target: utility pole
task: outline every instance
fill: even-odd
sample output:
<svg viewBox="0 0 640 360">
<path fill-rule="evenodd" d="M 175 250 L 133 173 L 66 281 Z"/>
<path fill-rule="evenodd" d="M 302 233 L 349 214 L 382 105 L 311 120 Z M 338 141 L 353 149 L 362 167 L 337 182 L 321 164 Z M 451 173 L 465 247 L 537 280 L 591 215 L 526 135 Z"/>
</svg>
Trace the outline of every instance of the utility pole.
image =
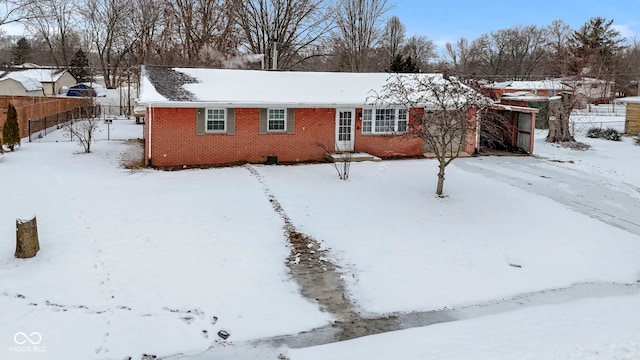
<svg viewBox="0 0 640 360">
<path fill-rule="evenodd" d="M 130 90 L 131 92 L 130 80 L 130 76 L 131 68 L 130 68 L 128 69 L 127 70 L 127 83 L 128 87 L 127 96 L 127 110 L 126 114 L 128 119 L 131 115 L 131 95 Z"/>
<path fill-rule="evenodd" d="M 272 42 L 273 45 L 272 46 L 273 53 L 272 58 L 272 70 L 278 70 L 278 53 L 277 46 L 278 44 L 277 39 L 273 39 Z"/>
</svg>

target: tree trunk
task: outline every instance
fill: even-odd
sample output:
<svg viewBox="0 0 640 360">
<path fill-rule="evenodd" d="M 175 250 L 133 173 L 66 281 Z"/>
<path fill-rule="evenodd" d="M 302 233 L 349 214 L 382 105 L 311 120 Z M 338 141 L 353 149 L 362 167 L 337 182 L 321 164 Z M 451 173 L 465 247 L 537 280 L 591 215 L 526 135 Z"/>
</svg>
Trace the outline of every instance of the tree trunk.
<svg viewBox="0 0 640 360">
<path fill-rule="evenodd" d="M 20 258 L 29 258 L 34 257 L 40 248 L 39 243 L 37 229 L 37 221 L 35 216 L 32 220 L 16 220 L 16 246 L 15 257 Z"/>
<path fill-rule="evenodd" d="M 550 104 L 549 119 L 549 132 L 546 141 L 551 143 L 568 142 L 575 142 L 575 138 L 571 135 L 569 122 L 571 113 L 575 105 L 575 99 L 570 98 L 568 94 L 563 94 L 562 99 L 560 103 L 554 103 Z"/>
<path fill-rule="evenodd" d="M 441 162 L 439 168 L 438 176 L 438 180 L 436 194 L 441 197 L 442 197 L 443 192 L 443 188 L 445 177 L 445 167 L 446 165 Z"/>
<path fill-rule="evenodd" d="M 556 143 L 562 142 L 575 141 L 574 137 L 571 134 L 569 127 L 569 117 L 562 114 L 558 116 L 552 117 L 549 118 L 549 131 L 548 135 L 546 139 L 547 142 Z"/>
</svg>

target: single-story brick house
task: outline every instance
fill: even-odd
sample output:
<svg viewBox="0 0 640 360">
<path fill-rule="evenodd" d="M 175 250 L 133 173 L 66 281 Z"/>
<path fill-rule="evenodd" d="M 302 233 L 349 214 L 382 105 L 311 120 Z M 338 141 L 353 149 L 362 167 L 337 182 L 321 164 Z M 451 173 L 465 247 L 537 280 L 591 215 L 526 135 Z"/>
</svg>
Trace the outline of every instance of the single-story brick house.
<svg viewBox="0 0 640 360">
<path fill-rule="evenodd" d="M 262 163 L 277 156 L 279 162 L 290 163 L 323 160 L 327 151 L 348 151 L 363 152 L 382 158 L 417 157 L 424 154 L 422 139 L 404 137 L 410 115 L 405 106 L 388 106 L 378 107 L 366 104 L 373 91 L 380 91 L 390 76 L 385 73 L 289 72 L 273 71 L 188 68 L 174 68 L 147 66 L 141 72 L 141 92 L 138 104 L 145 107 L 145 159 L 149 166 L 165 167 L 244 163 Z M 478 149 L 479 140 L 472 136 L 464 151 L 472 153 Z M 420 76 L 442 76 L 434 74 L 420 74 Z"/>
</svg>

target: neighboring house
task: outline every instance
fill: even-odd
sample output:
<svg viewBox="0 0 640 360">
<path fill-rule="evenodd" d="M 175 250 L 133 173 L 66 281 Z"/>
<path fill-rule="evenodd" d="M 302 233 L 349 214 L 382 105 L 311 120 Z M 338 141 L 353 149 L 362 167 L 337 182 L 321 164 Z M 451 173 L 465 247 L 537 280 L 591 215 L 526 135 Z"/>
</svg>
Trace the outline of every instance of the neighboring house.
<svg viewBox="0 0 640 360">
<path fill-rule="evenodd" d="M 587 77 L 578 77 L 576 78 L 564 78 L 560 80 L 564 84 L 569 87 L 580 102 L 580 107 L 584 107 L 588 104 L 593 104 L 610 103 L 615 94 L 615 82 Z"/>
<path fill-rule="evenodd" d="M 616 102 L 624 103 L 626 104 L 625 117 L 625 134 L 636 135 L 640 134 L 640 96 L 635 96 L 633 97 L 628 97 L 616 99 Z"/>
<path fill-rule="evenodd" d="M 11 78 L 7 77 L 5 78 L 0 78 L 0 96 L 33 96 L 40 97 L 44 96 L 43 88 L 40 82 L 31 78 L 17 77 Z"/>
<path fill-rule="evenodd" d="M 27 80 L 34 83 L 39 83 L 44 96 L 54 96 L 58 95 L 63 87 L 68 87 L 76 84 L 76 80 L 70 73 L 63 69 L 43 67 L 44 68 L 36 68 L 21 67 L 17 68 L 11 68 L 6 70 L 0 74 L 0 80 L 9 79 L 13 79 L 17 81 L 23 82 Z M 1 88 L 0 92 L 4 93 Z"/>
<path fill-rule="evenodd" d="M 291 163 L 323 160 L 327 151 L 350 151 L 367 153 L 382 158 L 418 157 L 424 154 L 422 139 L 404 137 L 409 119 L 408 111 L 402 106 L 388 106 L 378 107 L 365 105 L 373 91 L 380 91 L 390 76 L 384 73 L 282 72 L 278 71 L 145 67 L 142 72 L 139 104 L 145 107 L 145 157 L 148 165 L 163 167 L 242 163 L 261 163 L 277 157 L 279 162 Z M 475 135 L 470 137 L 475 140 L 467 144 L 465 151 L 471 154 L 478 149 L 479 141 Z M 435 74 L 420 74 L 419 76 L 442 76 Z"/>
<path fill-rule="evenodd" d="M 483 86 L 483 93 L 487 96 L 495 100 L 499 100 L 503 95 L 513 93 L 520 93 L 525 92 L 535 96 L 546 97 L 551 97 L 556 96 L 566 91 L 571 91 L 571 88 L 562 82 L 556 79 L 556 80 L 519 81 L 508 81 L 490 84 Z"/>
</svg>

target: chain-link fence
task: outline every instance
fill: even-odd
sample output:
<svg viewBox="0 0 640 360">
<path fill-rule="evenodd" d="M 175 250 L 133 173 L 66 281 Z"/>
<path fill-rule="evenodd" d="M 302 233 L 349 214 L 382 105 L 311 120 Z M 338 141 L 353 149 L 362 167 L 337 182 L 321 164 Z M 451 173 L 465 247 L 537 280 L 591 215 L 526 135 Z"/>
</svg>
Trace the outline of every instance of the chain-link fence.
<svg viewBox="0 0 640 360">
<path fill-rule="evenodd" d="M 40 138 L 55 130 L 59 129 L 64 126 L 64 124 L 72 120 L 82 118 L 86 118 L 100 116 L 100 112 L 101 110 L 99 106 L 90 106 L 86 107 L 77 107 L 73 109 L 51 115 L 38 119 L 29 119 L 28 124 L 29 142 L 31 142 L 33 138 Z"/>
<path fill-rule="evenodd" d="M 124 106 L 112 105 L 99 105 L 101 114 L 109 116 L 133 116 L 134 112 L 134 106 L 130 106 L 122 105 Z"/>
</svg>

